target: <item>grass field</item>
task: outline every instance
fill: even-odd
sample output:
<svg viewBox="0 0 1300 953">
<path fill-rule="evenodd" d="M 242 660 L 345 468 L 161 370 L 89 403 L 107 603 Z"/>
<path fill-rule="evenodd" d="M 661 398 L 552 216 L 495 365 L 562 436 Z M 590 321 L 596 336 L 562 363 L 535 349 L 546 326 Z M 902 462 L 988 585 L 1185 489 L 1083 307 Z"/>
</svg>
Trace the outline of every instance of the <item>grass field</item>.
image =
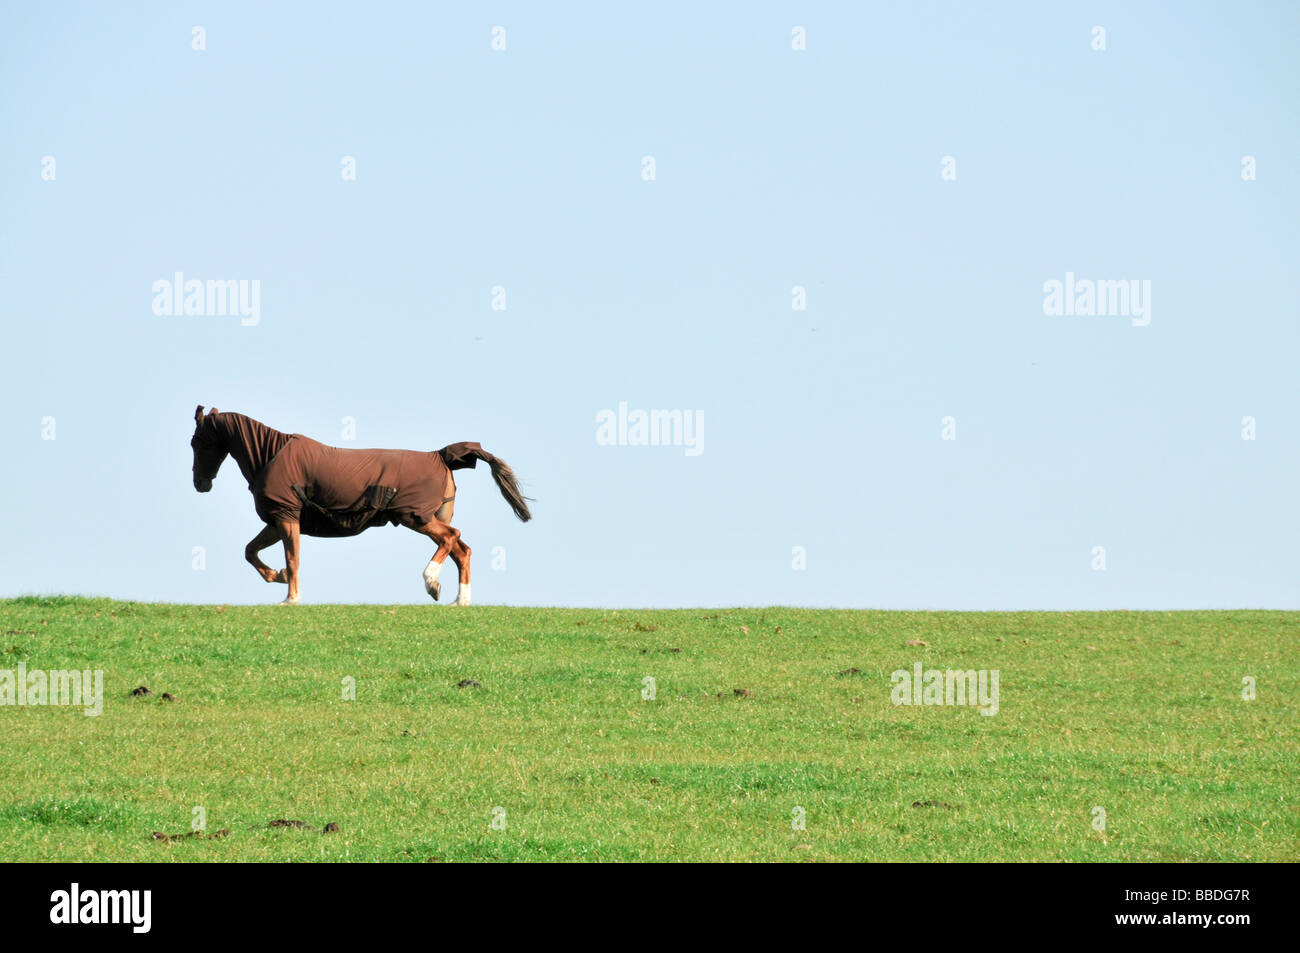
<svg viewBox="0 0 1300 953">
<path fill-rule="evenodd" d="M 1300 614 L 1282 612 L 920 613 L 770 609 L 627 611 L 418 606 L 216 607 L 34 597 L 0 601 L 0 670 L 103 669 L 105 702 L 98 718 L 71 707 L 0 707 L 0 858 L 8 860 L 958 860 L 1123 861 L 1300 859 Z M 971 706 L 897 706 L 891 703 L 891 671 L 924 668 L 999 670 L 999 712 L 987 717 Z M 226 837 L 159 842 L 150 834 L 188 832 L 195 807 L 204 808 L 208 832 L 229 829 Z M 341 826 L 338 833 L 268 829 L 278 818 Z M 1245 676 L 1256 678 L 1256 700 L 1242 699 Z M 645 677 L 655 679 L 655 699 L 642 699 Z M 1094 807 L 1105 810 L 1105 831 L 1094 830 Z M 355 679 L 355 701 L 342 698 L 347 677 Z M 143 684 L 155 695 L 130 697 Z"/>
</svg>

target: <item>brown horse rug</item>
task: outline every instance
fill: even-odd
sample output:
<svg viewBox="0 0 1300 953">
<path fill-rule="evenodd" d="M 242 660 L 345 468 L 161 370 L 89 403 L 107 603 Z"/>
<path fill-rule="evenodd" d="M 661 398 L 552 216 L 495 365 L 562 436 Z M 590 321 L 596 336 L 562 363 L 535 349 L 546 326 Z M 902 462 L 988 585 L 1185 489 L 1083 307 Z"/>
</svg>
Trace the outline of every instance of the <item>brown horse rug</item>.
<svg viewBox="0 0 1300 953">
<path fill-rule="evenodd" d="M 240 413 L 217 413 L 210 418 L 248 482 L 258 516 L 270 525 L 280 521 L 299 522 L 303 534 L 320 537 L 353 536 L 373 526 L 398 525 L 414 528 L 426 525 L 449 498 L 444 496 L 450 470 L 475 467 L 479 458 L 491 463 L 492 457 L 476 442 L 460 442 L 435 451 L 335 448 L 299 434 L 284 434 Z"/>
<path fill-rule="evenodd" d="M 422 574 L 426 592 L 436 600 L 441 593 L 440 573 L 444 560 L 451 558 L 458 571 L 457 606 L 470 605 L 470 548 L 452 523 L 456 485 L 451 471 L 487 463 L 499 491 L 520 521 L 531 520 L 528 503 L 510 466 L 475 442 L 459 442 L 434 451 L 335 448 L 299 434 L 285 434 L 242 414 L 210 411 L 205 416 L 201 405 L 195 409 L 195 430 L 190 442 L 193 453 L 193 482 L 196 492 L 208 493 L 226 455 L 234 457 L 254 498 L 255 510 L 266 526 L 245 546 L 245 558 L 265 582 L 288 584 L 287 604 L 299 603 L 300 536 L 353 536 L 370 527 L 388 524 L 405 526 L 433 540 L 438 547 Z M 258 554 L 277 541 L 284 543 L 285 567 L 278 571 L 265 564 Z"/>
</svg>

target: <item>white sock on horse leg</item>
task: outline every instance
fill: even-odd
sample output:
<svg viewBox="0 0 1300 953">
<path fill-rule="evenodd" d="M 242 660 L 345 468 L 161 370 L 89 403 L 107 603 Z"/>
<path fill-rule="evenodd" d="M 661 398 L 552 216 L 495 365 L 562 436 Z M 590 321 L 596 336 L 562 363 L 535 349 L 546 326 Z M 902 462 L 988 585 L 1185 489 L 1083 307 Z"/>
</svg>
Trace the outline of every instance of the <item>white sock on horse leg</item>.
<svg viewBox="0 0 1300 953">
<path fill-rule="evenodd" d="M 442 565 L 432 558 L 424 570 L 423 575 L 426 587 L 426 591 L 431 591 L 438 580 Z"/>
<path fill-rule="evenodd" d="M 457 596 L 454 605 L 467 606 L 471 604 L 471 592 L 469 583 L 461 583 Z"/>
</svg>

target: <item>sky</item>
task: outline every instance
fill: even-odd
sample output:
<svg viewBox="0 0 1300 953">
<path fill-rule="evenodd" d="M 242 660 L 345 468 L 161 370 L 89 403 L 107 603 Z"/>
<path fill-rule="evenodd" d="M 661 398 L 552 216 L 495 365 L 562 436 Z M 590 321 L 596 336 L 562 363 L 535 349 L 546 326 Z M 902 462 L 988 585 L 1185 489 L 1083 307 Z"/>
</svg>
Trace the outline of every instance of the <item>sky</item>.
<svg viewBox="0 0 1300 953">
<path fill-rule="evenodd" d="M 905 609 L 1300 608 L 1300 397 L 1296 265 L 1300 258 L 1300 6 L 1290 3 L 266 4 L 262 3 L 7 4 L 0 8 L 0 447 L 0 595 L 65 592 L 183 603 L 272 603 L 284 597 L 243 562 L 243 545 L 261 529 L 244 481 L 228 462 L 208 495 L 194 493 L 189 442 L 198 403 L 337 446 L 428 449 L 472 439 L 512 464 L 534 501 L 532 523 L 516 522 L 484 468 L 461 474 L 454 522 L 473 551 L 475 603 L 606 607 L 805 606 Z M 303 602 L 428 603 L 420 575 L 433 544 L 398 526 L 347 539 L 305 539 L 301 570 Z M 154 289 L 175 276 L 258 289 L 244 313 L 166 314 Z M 624 413 L 680 410 L 693 438 L 642 446 L 597 422 Z M 1074 296 L 1083 283 L 1107 281 L 1133 293 L 1106 310 Z M 1070 288 L 1070 313 L 1049 313 L 1051 281 Z"/>
</svg>

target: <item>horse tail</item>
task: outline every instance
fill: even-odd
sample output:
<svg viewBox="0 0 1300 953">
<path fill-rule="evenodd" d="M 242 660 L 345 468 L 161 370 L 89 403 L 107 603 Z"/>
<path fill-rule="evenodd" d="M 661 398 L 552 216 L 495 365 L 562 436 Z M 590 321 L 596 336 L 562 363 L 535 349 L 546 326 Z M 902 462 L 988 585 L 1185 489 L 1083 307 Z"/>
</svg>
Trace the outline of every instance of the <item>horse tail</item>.
<svg viewBox="0 0 1300 953">
<path fill-rule="evenodd" d="M 448 467 L 453 470 L 467 467 L 472 468 L 477 460 L 482 460 L 489 465 L 494 480 L 502 495 L 518 518 L 525 522 L 532 518 L 527 503 L 529 499 L 522 494 L 513 471 L 503 460 L 482 449 L 481 444 L 466 442 L 447 446 L 439 451 Z"/>
<path fill-rule="evenodd" d="M 514 473 L 510 466 L 500 459 L 485 452 L 484 457 L 490 467 L 492 476 L 501 493 L 519 520 L 526 522 L 531 519 L 531 514 L 527 505 L 528 498 L 524 497 L 520 490 Z"/>
</svg>

